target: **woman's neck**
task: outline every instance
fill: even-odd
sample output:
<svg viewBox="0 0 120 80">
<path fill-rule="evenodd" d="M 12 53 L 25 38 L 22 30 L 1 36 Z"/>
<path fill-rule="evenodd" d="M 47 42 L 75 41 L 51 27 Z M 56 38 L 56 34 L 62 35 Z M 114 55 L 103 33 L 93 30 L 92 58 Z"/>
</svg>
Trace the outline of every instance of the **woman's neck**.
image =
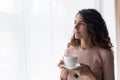
<svg viewBox="0 0 120 80">
<path fill-rule="evenodd" d="M 88 39 L 81 39 L 81 43 L 80 48 L 84 49 L 88 49 L 92 47 L 93 47 L 92 42 Z"/>
</svg>

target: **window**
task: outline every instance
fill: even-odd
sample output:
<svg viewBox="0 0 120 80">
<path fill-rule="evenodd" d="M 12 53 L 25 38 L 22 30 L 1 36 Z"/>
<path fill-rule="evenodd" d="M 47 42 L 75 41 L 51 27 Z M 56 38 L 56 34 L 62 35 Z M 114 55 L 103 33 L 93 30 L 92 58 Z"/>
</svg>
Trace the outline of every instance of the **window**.
<svg viewBox="0 0 120 80">
<path fill-rule="evenodd" d="M 0 0 L 0 12 L 10 13 L 14 13 L 15 11 L 15 7 L 16 9 L 15 5 L 15 1 L 17 0 Z"/>
</svg>

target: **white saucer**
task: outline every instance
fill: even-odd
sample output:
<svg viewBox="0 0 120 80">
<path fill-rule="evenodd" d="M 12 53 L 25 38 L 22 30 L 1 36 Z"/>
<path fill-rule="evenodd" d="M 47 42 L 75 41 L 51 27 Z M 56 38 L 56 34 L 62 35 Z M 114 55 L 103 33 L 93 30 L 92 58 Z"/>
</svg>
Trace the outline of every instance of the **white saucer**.
<svg viewBox="0 0 120 80">
<path fill-rule="evenodd" d="M 68 69 L 74 69 L 81 66 L 79 65 L 81 64 L 75 64 L 77 65 L 73 67 L 69 67 L 65 65 L 61 65 L 61 67 Z"/>
</svg>

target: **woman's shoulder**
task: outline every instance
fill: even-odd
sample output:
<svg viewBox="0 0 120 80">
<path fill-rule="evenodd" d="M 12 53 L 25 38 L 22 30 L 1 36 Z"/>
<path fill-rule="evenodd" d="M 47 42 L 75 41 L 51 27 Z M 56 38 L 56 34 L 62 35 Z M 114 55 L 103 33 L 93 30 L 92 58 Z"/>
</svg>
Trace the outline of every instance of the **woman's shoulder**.
<svg viewBox="0 0 120 80">
<path fill-rule="evenodd" d="M 68 46 L 66 50 L 68 50 L 68 51 L 77 49 L 77 47 L 71 46 L 69 48 Z"/>
<path fill-rule="evenodd" d="M 69 52 L 70 52 L 76 49 L 76 47 L 72 46 L 69 47 L 65 50 Z"/>
<path fill-rule="evenodd" d="M 98 48 L 99 52 L 99 54 L 100 54 L 102 58 L 110 58 L 111 57 L 112 58 L 113 56 L 113 52 L 112 51 L 101 48 Z"/>
<path fill-rule="evenodd" d="M 77 48 L 73 46 L 69 46 L 71 47 L 66 48 L 64 52 L 65 55 L 69 54 Z"/>
</svg>

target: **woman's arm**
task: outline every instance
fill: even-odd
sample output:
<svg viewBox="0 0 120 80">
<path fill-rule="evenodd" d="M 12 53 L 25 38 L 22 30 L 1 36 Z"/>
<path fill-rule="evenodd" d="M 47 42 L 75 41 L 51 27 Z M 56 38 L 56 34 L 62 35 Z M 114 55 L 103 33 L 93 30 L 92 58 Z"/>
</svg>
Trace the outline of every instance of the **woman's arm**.
<svg viewBox="0 0 120 80">
<path fill-rule="evenodd" d="M 68 70 L 64 68 L 61 68 L 60 79 L 63 80 L 67 80 Z"/>
<path fill-rule="evenodd" d="M 108 53 L 104 53 L 103 60 L 103 72 L 104 80 L 115 80 L 114 75 L 114 57 L 112 53 L 110 52 Z"/>
</svg>

